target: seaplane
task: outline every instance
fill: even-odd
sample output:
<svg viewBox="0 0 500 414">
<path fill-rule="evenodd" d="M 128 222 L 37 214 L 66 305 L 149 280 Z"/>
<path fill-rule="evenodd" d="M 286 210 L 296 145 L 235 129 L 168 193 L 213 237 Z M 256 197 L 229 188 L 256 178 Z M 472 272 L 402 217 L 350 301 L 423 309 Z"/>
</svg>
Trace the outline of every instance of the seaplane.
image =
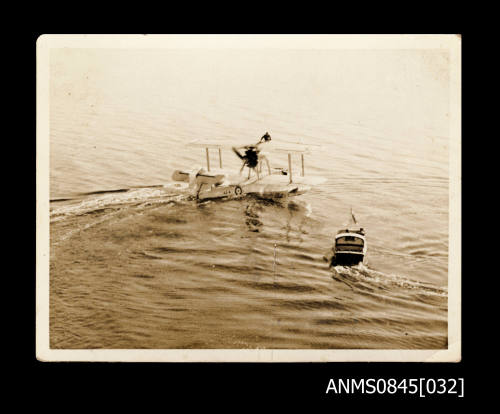
<svg viewBox="0 0 500 414">
<path fill-rule="evenodd" d="M 367 251 L 367 246 L 364 227 L 359 226 L 351 207 L 351 220 L 349 224 L 338 231 L 334 238 L 333 245 L 327 254 L 324 255 L 324 260 L 330 263 L 330 266 L 335 266 L 339 265 L 344 266 L 349 266 L 356 265 L 363 262 Z"/>
<path fill-rule="evenodd" d="M 305 176 L 305 170 L 304 155 L 311 153 L 311 146 L 295 143 L 288 143 L 273 149 L 274 151 L 288 154 L 288 168 L 272 167 L 269 161 L 268 154 L 261 151 L 261 146 L 272 139 L 267 132 L 257 144 L 231 148 L 234 154 L 242 161 L 242 165 L 238 173 L 224 169 L 222 159 L 222 151 L 225 145 L 197 141 L 193 141 L 189 144 L 194 147 L 201 147 L 205 149 L 206 161 L 206 168 L 200 166 L 190 170 L 175 170 L 171 176 L 174 181 L 187 183 L 193 194 L 198 200 L 217 199 L 229 199 L 240 198 L 250 195 L 273 199 L 304 194 L 314 186 L 322 183 L 327 180 L 322 177 Z M 300 155 L 300 173 L 296 174 L 292 164 L 292 155 Z M 210 153 L 215 149 L 218 153 L 218 166 L 211 165 Z"/>
</svg>

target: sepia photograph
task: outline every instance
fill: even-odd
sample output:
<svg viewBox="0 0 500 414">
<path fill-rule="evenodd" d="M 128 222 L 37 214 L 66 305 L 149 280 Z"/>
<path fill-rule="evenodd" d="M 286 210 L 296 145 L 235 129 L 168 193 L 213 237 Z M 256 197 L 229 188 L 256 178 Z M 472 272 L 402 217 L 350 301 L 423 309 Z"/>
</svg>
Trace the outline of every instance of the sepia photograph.
<svg viewBox="0 0 500 414">
<path fill-rule="evenodd" d="M 461 355 L 461 36 L 457 35 L 198 35 L 42 35 L 37 42 L 37 278 L 36 353 L 40 361 L 263 362 L 393 361 L 460 362 Z"/>
</svg>

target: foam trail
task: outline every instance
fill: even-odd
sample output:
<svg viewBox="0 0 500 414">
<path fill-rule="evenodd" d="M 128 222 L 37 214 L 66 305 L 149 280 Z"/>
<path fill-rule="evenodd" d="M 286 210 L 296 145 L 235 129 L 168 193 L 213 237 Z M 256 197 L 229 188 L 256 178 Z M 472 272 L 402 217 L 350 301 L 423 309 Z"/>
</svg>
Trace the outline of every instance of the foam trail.
<svg viewBox="0 0 500 414">
<path fill-rule="evenodd" d="M 67 216 L 87 214 L 107 209 L 116 209 L 123 205 L 147 203 L 161 203 L 173 201 L 175 199 L 180 201 L 188 197 L 186 190 L 183 186 L 167 185 L 160 187 L 150 187 L 131 189 L 123 191 L 93 192 L 96 197 L 87 197 L 77 203 L 54 206 L 52 206 L 50 213 L 51 221 L 57 221 Z"/>
<path fill-rule="evenodd" d="M 362 263 L 355 266 L 334 266 L 333 269 L 336 274 L 334 277 L 337 281 L 339 277 L 345 276 L 352 282 L 367 282 L 374 287 L 397 287 L 420 294 L 431 295 L 447 297 L 447 289 L 443 287 L 439 287 L 421 282 L 399 275 L 388 274 L 371 269 Z"/>
</svg>

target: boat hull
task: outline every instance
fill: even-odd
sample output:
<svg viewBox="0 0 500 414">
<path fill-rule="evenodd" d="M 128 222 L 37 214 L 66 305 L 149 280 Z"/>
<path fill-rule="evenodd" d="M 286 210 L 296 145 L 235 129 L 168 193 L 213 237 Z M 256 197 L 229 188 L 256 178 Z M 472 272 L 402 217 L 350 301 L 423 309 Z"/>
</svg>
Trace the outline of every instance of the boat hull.
<svg viewBox="0 0 500 414">
<path fill-rule="evenodd" d="M 351 266 L 356 265 L 363 262 L 364 258 L 364 254 L 348 253 L 342 253 L 338 252 L 332 256 L 332 265 Z"/>
</svg>

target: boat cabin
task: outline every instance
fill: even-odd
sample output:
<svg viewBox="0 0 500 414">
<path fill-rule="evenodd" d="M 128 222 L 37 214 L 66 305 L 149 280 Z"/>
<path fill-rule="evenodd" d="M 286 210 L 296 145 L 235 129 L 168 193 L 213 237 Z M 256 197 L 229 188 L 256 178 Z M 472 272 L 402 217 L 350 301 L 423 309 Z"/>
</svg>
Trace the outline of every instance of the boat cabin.
<svg viewBox="0 0 500 414">
<path fill-rule="evenodd" d="M 348 233 L 342 233 L 341 235 L 337 235 L 335 239 L 335 243 L 336 251 L 339 252 L 343 251 L 362 252 L 364 247 L 364 238 L 360 235 L 355 234 L 351 233 L 347 234 Z"/>
<path fill-rule="evenodd" d="M 363 228 L 356 229 L 358 230 L 348 229 L 340 230 L 335 237 L 335 241 L 333 249 L 334 256 L 333 260 L 335 264 L 356 264 L 363 261 L 366 250 L 365 232 Z"/>
</svg>

